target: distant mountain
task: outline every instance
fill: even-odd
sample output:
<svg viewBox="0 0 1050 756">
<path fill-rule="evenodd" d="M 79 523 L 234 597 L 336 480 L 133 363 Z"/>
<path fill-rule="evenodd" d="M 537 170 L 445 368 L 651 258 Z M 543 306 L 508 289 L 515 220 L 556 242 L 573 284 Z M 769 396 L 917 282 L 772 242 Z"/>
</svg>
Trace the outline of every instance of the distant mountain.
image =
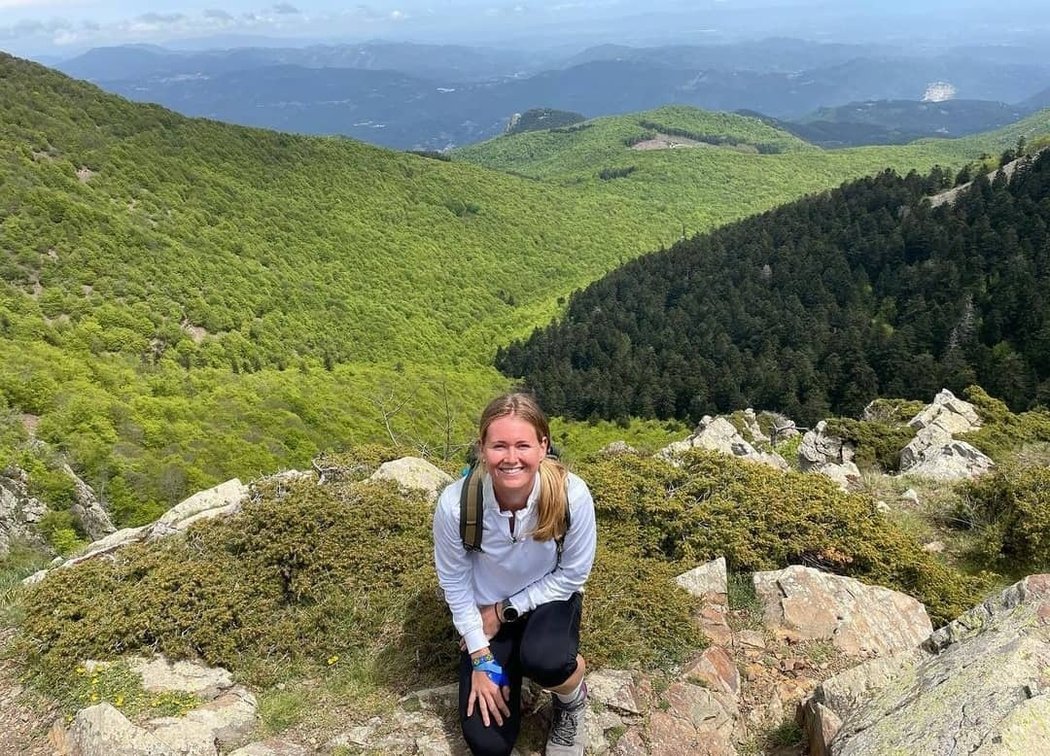
<svg viewBox="0 0 1050 756">
<path fill-rule="evenodd" d="M 1022 102 L 1021 105 L 1029 108 L 1034 111 L 1050 107 L 1050 86 Z"/>
<path fill-rule="evenodd" d="M 244 47 L 222 50 L 190 51 L 167 49 L 151 45 L 137 45 L 97 48 L 55 66 L 68 75 L 98 83 L 210 76 L 237 71 L 271 68 L 277 66 L 298 66 L 311 69 L 336 68 L 394 71 L 413 76 L 440 81 L 470 82 L 501 78 L 535 70 L 541 58 L 528 53 L 448 45 L 427 45 L 410 43 L 371 42 L 351 45 L 317 45 L 306 47 Z"/>
<path fill-rule="evenodd" d="M 1033 112 L 1029 108 L 979 100 L 950 100 L 939 102 L 901 100 L 883 100 L 854 103 L 831 108 L 822 108 L 796 121 L 776 121 L 777 125 L 812 143 L 831 148 L 869 144 L 900 144 L 926 137 L 954 137 L 993 130 L 1022 119 Z"/>
<path fill-rule="evenodd" d="M 565 60 L 569 65 L 540 71 L 541 55 L 522 52 L 393 43 L 287 48 L 248 48 L 202 52 L 178 52 L 150 46 L 101 48 L 64 63 L 60 69 L 130 98 L 159 103 L 186 114 L 309 134 L 340 134 L 399 149 L 439 149 L 471 143 L 502 133 L 512 115 L 537 107 L 577 112 L 587 117 L 645 110 L 673 103 L 726 111 L 745 109 L 784 119 L 799 119 L 819 108 L 873 100 L 919 100 L 932 86 L 953 97 L 1011 102 L 1027 98 L 1050 82 L 1050 65 L 1003 63 L 956 55 L 902 57 L 872 46 L 823 45 L 777 39 L 720 46 L 676 46 L 645 48 L 602 45 Z M 813 125 L 798 132 L 820 144 L 894 143 L 946 129 L 954 135 L 1004 122 L 990 112 L 966 115 L 967 126 L 915 125 L 916 115 L 899 113 L 905 121 L 849 121 L 850 126 Z M 840 116 L 829 116 L 830 123 L 841 123 Z"/>
</svg>

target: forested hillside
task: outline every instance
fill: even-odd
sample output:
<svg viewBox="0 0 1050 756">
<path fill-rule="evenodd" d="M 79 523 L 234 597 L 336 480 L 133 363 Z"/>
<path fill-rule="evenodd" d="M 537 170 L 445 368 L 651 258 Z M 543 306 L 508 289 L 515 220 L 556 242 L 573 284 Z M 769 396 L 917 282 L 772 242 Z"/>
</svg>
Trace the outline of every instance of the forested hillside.
<svg viewBox="0 0 1050 756">
<path fill-rule="evenodd" d="M 547 180 L 515 176 L 466 163 L 385 151 L 348 140 L 299 137 L 185 118 L 157 107 L 133 104 L 25 61 L 0 55 L 0 270 L 0 463 L 15 461 L 29 471 L 36 495 L 57 510 L 69 504 L 72 484 L 51 469 L 66 460 L 97 491 L 120 525 L 143 522 L 190 492 L 235 475 L 251 477 L 288 466 L 305 466 L 319 450 L 381 440 L 445 455 L 466 438 L 479 405 L 508 382 L 490 366 L 495 349 L 552 317 L 571 293 L 623 263 L 689 232 L 707 229 L 889 165 L 930 169 L 937 161 L 956 169 L 1002 141 L 1001 137 L 926 147 L 825 154 L 759 122 L 682 109 L 577 125 L 560 137 L 586 138 L 585 149 Z M 641 121 L 706 137 L 698 149 L 638 151 L 608 134 L 645 135 Z M 758 143 L 778 146 L 779 154 L 760 154 Z M 508 138 L 551 138 L 547 132 Z"/>
<path fill-rule="evenodd" d="M 634 261 L 572 298 L 564 319 L 499 353 L 497 363 L 509 375 L 525 377 L 554 411 L 577 417 L 690 417 L 747 406 L 778 410 L 809 424 L 831 413 L 855 415 L 876 395 L 922 398 L 945 386 L 958 390 L 977 382 L 1018 410 L 1050 399 L 1050 151 L 1044 149 L 1037 159 L 1019 167 L 1010 182 L 1001 172 L 990 182 L 984 175 L 954 201 L 934 207 L 924 198 L 942 187 L 942 177 L 882 173 L 675 245 L 671 250 Z"/>
</svg>

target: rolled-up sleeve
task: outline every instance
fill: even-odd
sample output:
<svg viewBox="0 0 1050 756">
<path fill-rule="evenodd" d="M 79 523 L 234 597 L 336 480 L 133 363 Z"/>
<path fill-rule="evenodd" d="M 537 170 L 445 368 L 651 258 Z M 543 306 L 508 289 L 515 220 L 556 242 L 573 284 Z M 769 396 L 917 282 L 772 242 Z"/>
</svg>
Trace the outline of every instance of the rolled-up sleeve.
<svg viewBox="0 0 1050 756">
<path fill-rule="evenodd" d="M 488 640 L 484 632 L 481 614 L 475 602 L 472 574 L 473 566 L 472 556 L 465 549 L 459 533 L 459 485 L 453 484 L 444 490 L 439 498 L 434 516 L 433 529 L 435 565 L 439 583 L 451 612 L 454 626 L 464 640 L 470 653 L 488 645 Z"/>
<path fill-rule="evenodd" d="M 510 597 L 510 601 L 519 612 L 524 613 L 548 602 L 567 599 L 582 589 L 588 578 L 594 561 L 597 537 L 595 514 L 592 496 L 585 482 L 575 475 L 570 475 L 568 489 L 568 503 L 570 510 L 570 526 L 565 536 L 561 561 L 557 568 Z"/>
</svg>

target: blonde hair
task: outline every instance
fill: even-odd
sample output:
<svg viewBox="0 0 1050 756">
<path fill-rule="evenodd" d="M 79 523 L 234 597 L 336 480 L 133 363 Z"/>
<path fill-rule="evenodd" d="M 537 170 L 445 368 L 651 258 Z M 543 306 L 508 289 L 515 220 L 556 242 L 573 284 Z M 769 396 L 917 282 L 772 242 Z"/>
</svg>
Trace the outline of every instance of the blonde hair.
<svg viewBox="0 0 1050 756">
<path fill-rule="evenodd" d="M 536 528 L 532 535 L 534 540 L 545 541 L 563 537 L 566 530 L 566 511 L 568 506 L 567 487 L 568 469 L 556 459 L 547 457 L 539 464 L 540 486 Z M 483 411 L 479 422 L 478 457 L 483 464 L 484 457 L 481 451 L 489 426 L 497 419 L 513 415 L 529 423 L 534 429 L 540 441 L 546 440 L 549 452 L 550 446 L 549 420 L 532 395 L 520 391 L 502 395 L 492 400 Z"/>
</svg>

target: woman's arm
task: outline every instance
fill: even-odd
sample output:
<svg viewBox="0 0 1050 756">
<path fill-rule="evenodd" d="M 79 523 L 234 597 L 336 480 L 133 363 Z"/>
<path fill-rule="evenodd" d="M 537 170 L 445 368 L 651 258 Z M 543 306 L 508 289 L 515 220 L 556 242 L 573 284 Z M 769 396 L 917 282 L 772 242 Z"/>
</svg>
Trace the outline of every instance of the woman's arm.
<svg viewBox="0 0 1050 756">
<path fill-rule="evenodd" d="M 451 485 L 440 495 L 435 512 L 433 527 L 435 565 L 439 582 L 452 615 L 454 624 L 464 641 L 467 651 L 473 653 L 488 646 L 488 639 L 479 607 L 475 604 L 474 589 L 472 577 L 473 559 L 464 547 L 459 530 L 459 505 L 460 485 Z"/>
</svg>

